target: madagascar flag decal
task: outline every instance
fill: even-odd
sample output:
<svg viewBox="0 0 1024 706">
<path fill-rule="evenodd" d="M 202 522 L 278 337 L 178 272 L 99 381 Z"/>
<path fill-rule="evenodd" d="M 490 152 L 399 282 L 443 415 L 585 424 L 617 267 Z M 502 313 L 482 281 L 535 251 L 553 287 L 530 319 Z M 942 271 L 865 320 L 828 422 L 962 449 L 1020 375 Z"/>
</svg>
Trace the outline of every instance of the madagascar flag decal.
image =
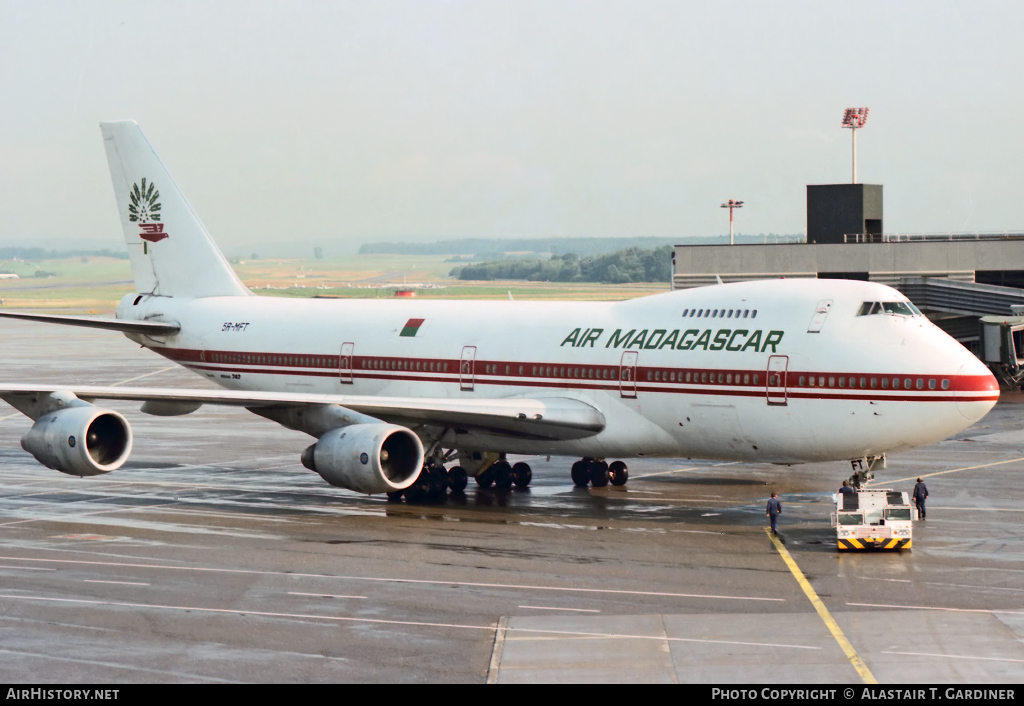
<svg viewBox="0 0 1024 706">
<path fill-rule="evenodd" d="M 409 319 L 404 326 L 400 334 L 401 337 L 415 337 L 425 320 L 423 319 Z"/>
</svg>

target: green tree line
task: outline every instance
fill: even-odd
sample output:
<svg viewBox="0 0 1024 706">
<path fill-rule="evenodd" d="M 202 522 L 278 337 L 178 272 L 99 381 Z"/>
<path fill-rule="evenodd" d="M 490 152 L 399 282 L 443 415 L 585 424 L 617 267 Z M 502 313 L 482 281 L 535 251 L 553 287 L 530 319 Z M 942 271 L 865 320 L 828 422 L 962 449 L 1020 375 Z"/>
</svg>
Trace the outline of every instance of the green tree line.
<svg viewBox="0 0 1024 706">
<path fill-rule="evenodd" d="M 598 282 L 614 284 L 640 282 L 669 282 L 671 273 L 672 246 L 664 246 L 652 250 L 630 247 L 611 254 L 579 258 L 576 254 L 556 255 L 547 260 L 525 260 L 492 262 L 455 267 L 449 274 L 461 280 L 517 280 L 563 282 Z"/>
</svg>

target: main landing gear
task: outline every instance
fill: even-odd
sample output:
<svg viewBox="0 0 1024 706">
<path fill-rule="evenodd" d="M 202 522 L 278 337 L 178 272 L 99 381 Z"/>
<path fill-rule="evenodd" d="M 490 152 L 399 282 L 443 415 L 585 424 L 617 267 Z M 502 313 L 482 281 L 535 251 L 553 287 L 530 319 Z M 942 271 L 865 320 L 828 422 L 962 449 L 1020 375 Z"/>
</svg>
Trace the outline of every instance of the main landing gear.
<svg viewBox="0 0 1024 706">
<path fill-rule="evenodd" d="M 621 461 L 616 461 L 610 464 L 601 459 L 584 458 L 571 465 L 571 476 L 574 484 L 578 487 L 585 487 L 590 483 L 596 488 L 605 487 L 610 483 L 614 486 L 624 486 L 628 480 L 628 469 L 625 463 Z"/>
<path fill-rule="evenodd" d="M 449 489 L 454 494 L 463 492 L 467 487 L 469 476 L 465 469 L 457 465 L 446 470 L 443 464 L 439 461 L 432 459 L 426 462 L 415 482 L 404 490 L 387 493 L 389 500 L 397 502 L 404 496 L 409 503 L 443 502 Z M 511 465 L 501 455 L 501 459 L 475 477 L 477 484 L 484 489 L 494 486 L 500 489 L 509 489 L 514 485 L 518 488 L 526 488 L 532 480 L 532 469 L 528 464 L 521 462 Z"/>
<path fill-rule="evenodd" d="M 488 488 L 492 485 L 499 489 L 509 489 L 514 485 L 519 488 L 526 488 L 532 480 L 532 469 L 528 464 L 521 462 L 511 465 L 502 458 L 476 476 L 476 483 L 483 488 Z"/>
</svg>

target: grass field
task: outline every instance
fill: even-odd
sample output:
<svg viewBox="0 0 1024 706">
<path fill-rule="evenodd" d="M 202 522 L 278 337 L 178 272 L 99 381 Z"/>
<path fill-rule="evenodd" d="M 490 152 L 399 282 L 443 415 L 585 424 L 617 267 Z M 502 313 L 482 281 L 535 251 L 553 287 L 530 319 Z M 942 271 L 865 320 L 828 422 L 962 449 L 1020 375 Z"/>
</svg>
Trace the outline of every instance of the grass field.
<svg viewBox="0 0 1024 706">
<path fill-rule="evenodd" d="M 621 300 L 667 291 L 669 283 L 620 285 L 510 281 L 504 282 L 464 282 L 447 276 L 456 263 L 445 262 L 445 256 L 354 255 L 346 258 L 316 260 L 286 259 L 246 260 L 232 264 L 242 281 L 261 296 L 373 298 L 393 297 L 396 289 L 413 289 L 419 298 L 470 299 L 506 299 L 511 291 L 513 298 L 525 300 Z M 91 257 L 28 262 L 10 261 L 0 264 L 0 269 L 18 274 L 19 280 L 0 280 L 0 296 L 4 307 L 16 310 L 48 310 L 74 313 L 111 314 L 122 296 L 135 291 L 128 260 Z"/>
</svg>

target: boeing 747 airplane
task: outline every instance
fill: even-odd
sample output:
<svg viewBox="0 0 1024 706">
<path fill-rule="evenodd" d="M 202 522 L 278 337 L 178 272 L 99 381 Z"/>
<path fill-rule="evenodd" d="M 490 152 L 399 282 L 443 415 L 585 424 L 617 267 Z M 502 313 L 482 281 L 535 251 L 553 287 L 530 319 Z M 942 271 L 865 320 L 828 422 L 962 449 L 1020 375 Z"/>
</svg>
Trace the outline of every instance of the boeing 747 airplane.
<svg viewBox="0 0 1024 706">
<path fill-rule="evenodd" d="M 570 477 L 578 486 L 627 483 L 629 458 L 655 456 L 789 464 L 835 460 L 860 462 L 859 481 L 884 454 L 937 442 L 975 423 L 993 407 L 999 395 L 996 379 L 976 357 L 930 322 L 900 292 L 877 283 L 840 280 L 768 280 L 703 287 L 618 302 L 303 300 L 254 296 L 240 281 L 133 120 L 100 125 L 137 291 L 123 298 L 113 319 L 0 312 L 0 316 L 111 329 L 224 388 L 201 390 L 0 383 L 0 397 L 34 421 L 21 443 L 41 464 L 70 475 L 89 476 L 117 470 L 132 453 L 132 430 L 124 415 L 94 405 L 98 400 L 133 400 L 149 415 L 185 415 L 205 404 L 239 406 L 317 439 L 301 456 L 302 463 L 336 487 L 418 500 L 464 489 L 470 475 L 483 486 L 527 486 L 532 476 L 527 463 L 507 464 L 505 453 L 577 457 Z"/>
</svg>

